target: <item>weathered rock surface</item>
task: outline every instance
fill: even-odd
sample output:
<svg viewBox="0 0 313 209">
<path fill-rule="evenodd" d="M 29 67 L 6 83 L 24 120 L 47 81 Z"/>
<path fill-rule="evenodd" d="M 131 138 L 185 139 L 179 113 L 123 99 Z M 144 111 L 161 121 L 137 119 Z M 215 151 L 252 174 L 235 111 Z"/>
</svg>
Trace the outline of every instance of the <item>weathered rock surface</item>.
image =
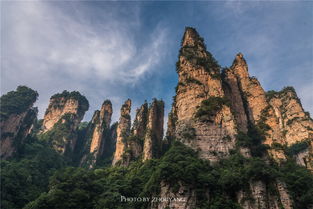
<svg viewBox="0 0 313 209">
<path fill-rule="evenodd" d="M 239 53 L 236 57 L 230 69 L 236 76 L 239 84 L 240 90 L 242 92 L 242 96 L 246 105 L 246 112 L 248 113 L 248 117 L 251 123 L 258 125 L 259 123 L 263 123 L 269 126 L 269 130 L 266 130 L 266 139 L 264 143 L 270 145 L 274 142 L 281 142 L 281 133 L 278 124 L 278 120 L 275 114 L 273 108 L 269 104 L 266 99 L 265 92 L 262 87 L 258 80 L 254 77 L 250 77 L 248 71 L 248 67 L 246 62 L 241 53 Z"/>
<path fill-rule="evenodd" d="M 140 138 L 144 138 L 146 131 L 148 119 L 148 104 L 146 101 L 140 108 L 136 110 L 136 115 L 131 132 L 132 135 Z"/>
<path fill-rule="evenodd" d="M 77 138 L 77 130 L 78 126 L 83 118 L 86 111 L 88 110 L 89 106 L 87 99 L 78 92 L 70 92 L 64 91 L 60 94 L 56 94 L 51 97 L 49 105 L 45 113 L 41 134 L 43 138 L 48 137 L 51 143 L 55 150 L 62 154 L 71 155 L 75 147 Z"/>
<path fill-rule="evenodd" d="M 129 98 L 123 105 L 121 109 L 121 114 L 117 128 L 117 132 L 116 147 L 113 160 L 112 165 L 120 164 L 121 165 L 128 165 L 130 160 L 126 149 L 127 147 L 127 139 L 130 135 L 131 125 L 131 119 L 130 115 L 131 107 L 131 101 Z"/>
<path fill-rule="evenodd" d="M 295 91 L 292 87 L 287 87 L 279 92 L 269 91 L 267 98 L 271 106 L 274 110 L 275 114 L 278 119 L 278 124 L 281 131 L 282 139 L 280 144 L 286 145 L 290 147 L 298 143 L 304 142 L 308 145 L 306 149 L 296 154 L 297 163 L 308 168 L 309 169 L 313 170 L 313 121 L 310 117 L 308 113 L 305 112 L 297 95 Z"/>
<path fill-rule="evenodd" d="M 92 130 L 87 130 L 88 134 L 90 131 L 90 139 L 88 135 L 87 138 L 87 148 L 90 148 L 89 149 L 82 159 L 82 163 L 84 164 L 88 164 L 90 168 L 94 166 L 96 163 L 98 159 L 106 150 L 110 149 L 108 145 L 109 144 L 110 136 L 109 131 L 110 133 L 110 127 L 112 112 L 113 114 L 112 106 L 111 102 L 109 100 L 105 100 L 103 103 L 100 111 L 96 110 L 90 124 L 88 128 Z M 88 161 L 90 162 L 85 162 Z"/>
<path fill-rule="evenodd" d="M 136 116 L 131 131 L 130 128 L 131 123 L 130 118 L 130 100 L 126 101 L 122 108 L 121 113 L 121 117 L 117 129 L 117 138 L 114 159 L 112 163 L 114 165 L 128 165 L 132 161 L 141 158 L 142 160 L 146 160 L 159 157 L 161 152 L 163 135 L 164 113 L 164 105 L 163 101 L 154 99 L 149 108 L 146 102 L 136 111 Z"/>
<path fill-rule="evenodd" d="M 15 91 L 11 91 L 6 94 L 1 96 L 1 107 L 0 130 L 1 139 L 0 142 L 0 153 L 1 159 L 6 159 L 13 156 L 13 155 L 17 150 L 20 145 L 22 145 L 25 139 L 30 133 L 32 129 L 34 123 L 37 118 L 37 108 L 33 108 L 33 105 L 36 100 L 38 96 L 37 92 L 25 86 L 19 86 Z"/>
<path fill-rule="evenodd" d="M 275 191 L 277 192 L 271 193 L 268 188 L 269 185 L 266 184 L 262 181 L 253 181 L 249 182 L 250 187 L 248 192 L 246 191 L 241 191 L 237 193 L 237 195 L 238 203 L 245 209 L 281 209 L 282 207 L 285 209 L 293 209 L 293 203 L 289 195 L 285 184 L 279 181 L 274 185 L 273 189 L 277 190 Z"/>
<path fill-rule="evenodd" d="M 231 108 L 235 118 L 238 130 L 244 133 L 247 133 L 248 129 L 248 119 L 244 104 L 243 96 L 242 93 L 241 88 L 240 88 L 238 79 L 234 72 L 229 69 L 227 69 L 223 71 L 223 87 L 225 94 L 226 98 L 231 102 Z"/>
<path fill-rule="evenodd" d="M 51 130 L 56 123 L 66 114 L 71 114 L 75 115 L 76 120 L 74 122 L 76 127 L 77 126 L 83 118 L 84 114 L 88 110 L 89 106 L 88 102 L 85 97 L 84 97 L 78 92 L 74 92 L 76 91 L 70 92 L 64 91 L 60 94 L 57 94 L 53 95 L 50 99 L 49 105 L 45 113 L 43 123 L 43 132 L 45 132 Z"/>
<path fill-rule="evenodd" d="M 148 118 L 145 137 L 144 140 L 143 156 L 143 160 L 146 160 L 160 157 L 160 154 L 162 146 L 163 133 L 164 117 L 164 102 L 161 100 L 157 100 L 155 98 L 149 108 L 148 114 Z"/>
<path fill-rule="evenodd" d="M 13 114 L 11 115 L 6 119 L 0 123 L 1 129 L 1 149 L 0 153 L 2 159 L 5 159 L 11 157 L 15 152 L 20 144 L 22 144 L 27 135 L 30 134 L 33 125 L 37 117 L 37 112 L 38 112 L 37 108 L 29 108 L 27 111 L 19 114 Z"/>
<path fill-rule="evenodd" d="M 177 63 L 177 69 L 179 77 L 175 100 L 173 106 L 172 115 L 170 115 L 169 124 L 170 125 L 168 133 L 182 139 L 183 142 L 194 149 L 199 151 L 201 157 L 214 161 L 219 159 L 228 155 L 230 149 L 234 148 L 235 144 L 235 136 L 237 132 L 235 120 L 230 108 L 227 104 L 220 104 L 221 108 L 216 112 L 211 112 L 210 121 L 203 121 L 196 118 L 196 114 L 199 108 L 205 100 L 212 98 L 219 98 L 224 99 L 225 97 L 220 76 L 220 67 L 210 53 L 207 52 L 203 40 L 195 30 L 191 28 L 186 28 L 182 43 L 182 47 L 180 51 L 179 61 Z M 175 131 L 172 131 L 173 127 L 175 127 Z M 190 136 L 194 138 L 192 140 Z"/>
</svg>

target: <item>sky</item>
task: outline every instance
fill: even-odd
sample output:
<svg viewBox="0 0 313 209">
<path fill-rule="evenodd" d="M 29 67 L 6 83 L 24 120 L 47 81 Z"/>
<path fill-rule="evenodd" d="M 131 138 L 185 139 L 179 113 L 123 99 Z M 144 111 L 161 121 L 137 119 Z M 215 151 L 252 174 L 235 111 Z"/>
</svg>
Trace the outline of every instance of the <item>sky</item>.
<svg viewBox="0 0 313 209">
<path fill-rule="evenodd" d="M 258 78 L 265 90 L 280 90 L 286 86 L 294 86 L 305 110 L 313 114 L 313 2 L 307 1 L 231 1 L 185 2 L 180 1 L 144 2 L 64 1 L 1 1 L 1 95 L 15 89 L 19 85 L 25 85 L 39 92 L 39 99 L 35 104 L 39 109 L 39 117 L 41 119 L 52 95 L 65 90 L 81 92 L 89 101 L 90 107 L 83 120 L 90 120 L 94 111 L 100 108 L 104 99 L 110 99 L 113 104 L 113 122 L 118 120 L 121 106 L 127 98 L 132 98 L 132 119 L 136 110 L 146 99 L 149 103 L 153 98 L 163 99 L 165 103 L 165 116 L 169 113 L 177 82 L 175 67 L 182 37 L 186 26 L 195 27 L 204 39 L 208 49 L 218 61 L 221 66 L 230 66 L 236 54 L 241 51 L 248 63 L 250 75 Z"/>
</svg>

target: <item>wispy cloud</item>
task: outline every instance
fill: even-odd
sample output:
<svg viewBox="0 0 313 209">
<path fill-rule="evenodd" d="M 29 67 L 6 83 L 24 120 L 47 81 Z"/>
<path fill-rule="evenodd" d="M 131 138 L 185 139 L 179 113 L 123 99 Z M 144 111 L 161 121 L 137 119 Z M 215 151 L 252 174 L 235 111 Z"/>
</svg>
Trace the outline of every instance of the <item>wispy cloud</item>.
<svg viewBox="0 0 313 209">
<path fill-rule="evenodd" d="M 91 12 L 96 12 L 97 9 L 88 10 L 88 5 L 82 5 L 78 10 L 76 4 L 66 3 L 60 3 L 54 4 L 45 2 L 5 2 L 3 4 L 1 40 L 2 44 L 2 91 L 13 90 L 18 84 L 26 84 L 39 91 L 40 97 L 38 104 L 42 114 L 47 105 L 48 99 L 52 94 L 65 89 L 79 90 L 90 97 L 91 109 L 97 109 L 104 97 L 112 99 L 116 106 L 123 101 L 118 95 L 118 88 L 127 85 L 133 85 L 154 69 L 163 57 L 162 51 L 166 51 L 165 37 L 167 32 L 164 27 L 156 27 L 151 33 L 145 34 L 146 43 L 140 45 L 135 40 L 141 25 L 139 18 L 140 9 L 136 7 L 129 8 L 128 14 L 131 14 L 127 18 L 118 16 L 118 11 L 111 11 L 118 8 L 110 7 L 102 8 L 97 16 L 101 20 L 93 20 Z"/>
</svg>

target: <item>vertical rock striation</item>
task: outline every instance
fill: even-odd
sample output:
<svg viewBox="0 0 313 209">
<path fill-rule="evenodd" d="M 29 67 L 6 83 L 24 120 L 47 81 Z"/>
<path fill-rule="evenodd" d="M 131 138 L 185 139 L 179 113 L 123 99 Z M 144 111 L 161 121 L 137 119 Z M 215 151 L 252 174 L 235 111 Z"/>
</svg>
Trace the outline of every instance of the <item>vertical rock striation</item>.
<svg viewBox="0 0 313 209">
<path fill-rule="evenodd" d="M 274 110 L 275 114 L 278 119 L 278 124 L 281 132 L 283 143 L 279 143 L 282 145 L 285 145 L 289 147 L 293 147 L 302 144 L 302 149 L 297 150 L 288 154 L 294 155 L 298 164 L 302 165 L 311 170 L 313 170 L 313 121 L 307 112 L 305 112 L 297 95 L 293 87 L 285 87 L 282 91 L 278 92 L 270 91 L 267 94 L 267 98 L 271 106 Z"/>
<path fill-rule="evenodd" d="M 121 165 L 128 165 L 129 161 L 129 157 L 126 148 L 127 150 L 127 139 L 130 135 L 131 125 L 131 119 L 130 115 L 131 107 L 131 101 L 129 98 L 122 106 L 121 110 L 121 114 L 117 128 L 117 132 L 116 145 L 114 156 L 112 163 L 112 165 L 120 164 Z"/>
<path fill-rule="evenodd" d="M 89 168 L 94 167 L 97 161 L 104 153 L 110 149 L 109 144 L 110 136 L 109 131 L 110 133 L 110 126 L 112 114 L 113 113 L 111 101 L 107 100 L 106 99 L 103 103 L 100 111 L 96 110 L 94 114 L 91 123 L 88 128 L 87 133 L 88 133 L 87 138 L 86 152 L 83 157 L 81 164 L 86 164 Z"/>
<path fill-rule="evenodd" d="M 164 102 L 161 100 L 157 100 L 155 98 L 149 108 L 148 114 L 148 118 L 145 137 L 144 140 L 143 156 L 143 160 L 146 160 L 160 157 L 160 154 L 162 146 L 163 133 L 164 117 Z"/>
<path fill-rule="evenodd" d="M 49 105 L 45 113 L 41 135 L 42 139 L 49 139 L 49 141 L 52 145 L 59 153 L 64 154 L 71 155 L 75 147 L 77 138 L 77 128 L 89 107 L 88 100 L 78 92 L 73 91 L 73 92 L 64 91 L 60 94 L 56 94 L 51 97 Z"/>
<path fill-rule="evenodd" d="M 113 165 L 122 165 L 127 166 L 132 161 L 141 158 L 142 160 L 146 160 L 160 157 L 161 150 L 162 146 L 163 132 L 164 116 L 164 104 L 162 100 L 154 99 L 150 106 L 145 102 L 136 112 L 136 116 L 131 131 L 130 128 L 130 100 L 126 101 L 122 108 L 121 113 L 121 117 L 117 129 L 117 136 L 115 152 L 114 156 Z"/>
<path fill-rule="evenodd" d="M 52 129 L 57 122 L 66 114 L 71 114 L 75 116 L 75 126 L 79 126 L 78 125 L 83 118 L 84 114 L 88 110 L 89 106 L 87 99 L 78 92 L 73 91 L 73 92 L 64 91 L 60 94 L 57 94 L 53 95 L 50 99 L 49 105 L 45 113 L 43 123 L 43 132 L 46 132 Z"/>
<path fill-rule="evenodd" d="M 203 40 L 194 28 L 186 28 L 182 43 L 182 48 L 180 49 L 179 60 L 177 63 L 177 69 L 179 80 L 176 90 L 176 94 L 171 114 L 169 118 L 169 135 L 173 135 L 187 145 L 200 152 L 200 156 L 211 161 L 216 161 L 228 155 L 230 149 L 234 148 L 235 144 L 235 136 L 237 131 L 234 117 L 226 100 L 221 81 L 220 68 L 213 56 L 207 51 Z"/>
</svg>

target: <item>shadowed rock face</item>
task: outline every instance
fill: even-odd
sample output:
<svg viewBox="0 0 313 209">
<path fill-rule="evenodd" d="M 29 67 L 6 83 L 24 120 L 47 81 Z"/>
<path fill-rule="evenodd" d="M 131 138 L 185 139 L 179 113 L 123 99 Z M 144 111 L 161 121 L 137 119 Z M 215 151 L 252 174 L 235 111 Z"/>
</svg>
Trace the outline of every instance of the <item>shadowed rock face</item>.
<svg viewBox="0 0 313 209">
<path fill-rule="evenodd" d="M 125 159 L 124 161 L 123 157 L 125 156 L 126 152 L 127 145 L 126 143 L 128 136 L 129 138 L 131 127 L 131 119 L 130 115 L 131 107 L 131 101 L 129 98 L 124 104 L 121 109 L 121 114 L 117 128 L 116 148 L 115 150 L 114 157 L 112 163 L 112 165 L 116 165 L 117 163 L 122 164 L 128 164 L 127 160 Z"/>
<path fill-rule="evenodd" d="M 37 108 L 33 108 L 33 105 L 36 100 L 38 96 L 37 92 L 25 86 L 20 86 L 14 91 L 9 92 L 6 94 L 1 96 L 1 103 L 0 132 L 1 136 L 0 145 L 0 153 L 1 159 L 6 159 L 13 156 L 17 150 L 19 146 L 23 144 L 26 138 L 30 133 L 32 129 L 33 125 L 37 118 Z"/>
<path fill-rule="evenodd" d="M 1 150 L 1 157 L 2 159 L 6 159 L 10 157 L 14 154 L 18 147 L 18 146 L 22 144 L 24 140 L 31 131 L 34 123 L 37 117 L 37 112 L 38 112 L 37 108 L 29 108 L 27 111 L 19 114 L 13 114 L 9 116 L 6 120 L 2 121 L 1 122 Z"/>
<path fill-rule="evenodd" d="M 143 160 L 146 160 L 160 157 L 160 155 L 162 144 L 163 135 L 164 113 L 164 103 L 162 100 L 158 101 L 155 98 L 149 108 L 148 114 L 148 118 L 145 137 L 144 140 L 143 156 Z"/>
</svg>

